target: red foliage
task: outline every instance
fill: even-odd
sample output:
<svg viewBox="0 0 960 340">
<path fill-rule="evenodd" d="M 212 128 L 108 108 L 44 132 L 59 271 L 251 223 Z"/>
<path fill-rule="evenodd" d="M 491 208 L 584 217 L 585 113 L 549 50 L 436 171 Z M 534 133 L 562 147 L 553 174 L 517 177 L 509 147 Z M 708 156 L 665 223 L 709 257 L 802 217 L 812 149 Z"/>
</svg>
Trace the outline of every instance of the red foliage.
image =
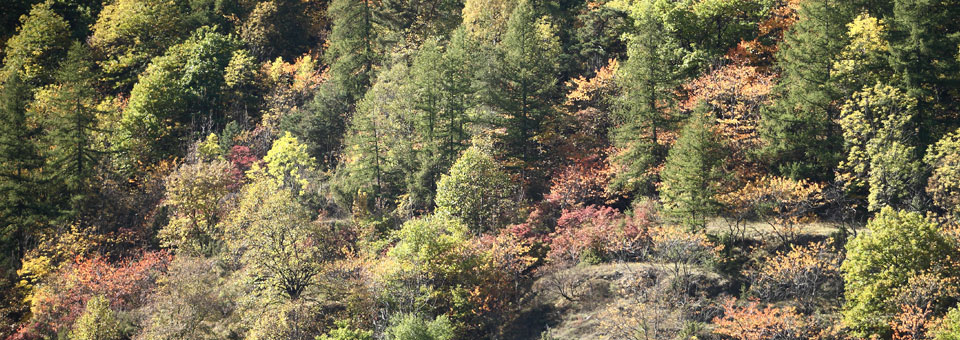
<svg viewBox="0 0 960 340">
<path fill-rule="evenodd" d="M 71 326 L 76 318 L 82 313 L 87 302 L 91 297 L 101 295 L 106 297 L 111 303 L 111 307 L 117 310 L 132 310 L 144 305 L 156 285 L 156 280 L 165 269 L 172 257 L 164 251 L 146 253 L 136 259 L 130 259 L 114 263 L 101 256 L 85 259 L 77 259 L 75 263 L 65 267 L 56 274 L 33 295 L 32 308 L 33 317 L 30 324 L 24 326 L 10 339 L 29 339 L 42 338 L 44 334 L 54 334 Z"/>
<path fill-rule="evenodd" d="M 567 167 L 552 180 L 550 192 L 545 198 L 545 200 L 558 205 L 562 210 L 589 205 L 595 205 L 606 204 L 610 196 L 605 190 L 611 178 L 607 163 L 597 156 L 593 156 L 580 160 Z"/>
<path fill-rule="evenodd" d="M 229 152 L 228 158 L 235 168 L 232 172 L 232 174 L 237 182 L 241 181 L 245 172 L 250 169 L 253 164 L 259 160 L 253 153 L 249 147 L 240 145 L 234 145 Z"/>
<path fill-rule="evenodd" d="M 606 207 L 590 206 L 573 210 L 565 210 L 557 223 L 557 230 L 553 234 L 547 258 L 554 263 L 572 265 L 578 263 L 588 252 L 595 256 L 603 258 L 616 255 L 627 257 L 633 257 L 640 254 L 644 246 L 649 244 L 649 235 L 647 231 L 649 224 L 646 215 L 636 216 L 632 219 L 625 218 L 622 213 L 612 208 Z"/>
</svg>

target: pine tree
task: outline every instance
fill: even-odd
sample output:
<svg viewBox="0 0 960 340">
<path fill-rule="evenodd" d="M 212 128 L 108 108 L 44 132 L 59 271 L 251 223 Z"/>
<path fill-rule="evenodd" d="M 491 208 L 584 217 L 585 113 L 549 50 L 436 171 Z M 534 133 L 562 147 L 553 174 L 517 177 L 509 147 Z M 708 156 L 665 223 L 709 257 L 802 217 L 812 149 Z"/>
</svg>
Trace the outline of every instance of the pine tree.
<svg viewBox="0 0 960 340">
<path fill-rule="evenodd" d="M 535 137 L 541 132 L 542 123 L 555 114 L 553 107 L 557 94 L 557 67 L 560 55 L 560 45 L 553 26 L 545 18 L 541 18 L 531 1 L 523 0 L 516 6 L 509 20 L 504 40 L 500 46 L 498 62 L 494 63 L 492 72 L 493 76 L 488 84 L 490 92 L 487 97 L 490 105 L 503 117 L 497 125 L 503 127 L 505 131 L 501 141 L 504 145 L 506 155 L 513 170 L 519 172 L 524 184 L 530 186 L 522 191 L 528 195 L 532 194 L 536 186 L 529 183 L 545 176 L 539 175 L 535 163 L 539 160 L 541 147 Z"/>
<path fill-rule="evenodd" d="M 798 12 L 798 20 L 786 34 L 777 56 L 782 70 L 780 82 L 775 90 L 776 100 L 774 106 L 763 112 L 761 134 L 767 145 L 765 151 L 774 167 L 781 173 L 794 178 L 829 179 L 840 157 L 838 151 L 842 142 L 838 128 L 833 121 L 838 115 L 839 111 L 835 103 L 842 95 L 830 78 L 834 60 L 848 43 L 846 26 L 858 13 L 857 2 L 844 0 L 813 0 L 804 2 Z"/>
<path fill-rule="evenodd" d="M 712 119 L 703 113 L 704 108 L 698 108 L 682 129 L 679 138 L 667 157 L 662 174 L 662 185 L 660 194 L 666 213 L 672 218 L 690 228 L 704 228 L 707 218 L 716 211 L 717 203 L 714 198 L 720 175 L 720 163 L 722 159 L 722 150 L 712 125 Z"/>
<path fill-rule="evenodd" d="M 614 163 L 623 169 L 611 184 L 614 188 L 630 192 L 650 193 L 656 179 L 649 171 L 663 162 L 666 152 L 659 139 L 664 132 L 672 130 L 679 117 L 673 109 L 677 100 L 674 90 L 680 85 L 684 51 L 676 41 L 670 37 L 661 20 L 649 14 L 638 21 L 637 33 L 631 38 L 628 49 L 628 58 L 620 70 L 617 81 L 624 94 L 618 99 L 615 114 L 617 125 L 612 133 L 612 139 L 619 152 L 614 157 Z"/>
</svg>

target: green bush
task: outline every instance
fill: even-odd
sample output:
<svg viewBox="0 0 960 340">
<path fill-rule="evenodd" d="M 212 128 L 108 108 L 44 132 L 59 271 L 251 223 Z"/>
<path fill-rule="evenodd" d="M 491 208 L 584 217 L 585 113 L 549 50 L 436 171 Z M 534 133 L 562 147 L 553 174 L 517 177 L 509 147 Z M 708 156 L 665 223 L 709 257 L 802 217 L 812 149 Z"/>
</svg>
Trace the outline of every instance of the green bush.
<svg viewBox="0 0 960 340">
<path fill-rule="evenodd" d="M 957 249 L 949 239 L 941 233 L 936 223 L 916 212 L 897 211 L 889 207 L 883 209 L 867 226 L 867 230 L 851 240 L 847 247 L 847 259 L 842 266 L 847 301 L 843 309 L 844 322 L 852 329 L 854 335 L 866 338 L 873 334 L 886 335 L 890 333 L 889 318 L 900 310 L 895 299 L 900 291 L 906 289 L 912 278 L 921 275 L 943 278 L 951 277 L 955 274 L 942 268 L 950 268 L 946 262 L 957 255 Z"/>
<path fill-rule="evenodd" d="M 404 315 L 395 316 L 386 330 L 386 339 L 391 340 L 451 340 L 455 338 L 455 328 L 452 322 L 444 315 L 439 316 L 432 321 L 428 321 L 413 314 L 402 314 Z"/>
</svg>

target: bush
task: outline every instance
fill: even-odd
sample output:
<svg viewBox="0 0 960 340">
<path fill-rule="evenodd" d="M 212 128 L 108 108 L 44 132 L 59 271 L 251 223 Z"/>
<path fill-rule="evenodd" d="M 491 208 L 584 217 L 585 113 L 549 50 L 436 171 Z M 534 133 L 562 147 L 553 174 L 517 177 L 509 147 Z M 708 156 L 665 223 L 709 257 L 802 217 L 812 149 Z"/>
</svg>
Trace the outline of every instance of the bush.
<svg viewBox="0 0 960 340">
<path fill-rule="evenodd" d="M 957 257 L 957 249 L 952 241 L 941 233 L 936 223 L 915 212 L 896 211 L 891 208 L 884 208 L 866 227 L 870 230 L 862 233 L 847 244 L 847 259 L 842 266 L 847 301 L 843 309 L 844 321 L 857 336 L 866 337 L 875 334 L 886 336 L 890 334 L 890 316 L 896 314 L 899 307 L 896 303 L 898 292 L 910 285 L 912 279 L 921 273 L 941 278 L 957 277 L 955 267 L 949 260 Z"/>
<path fill-rule="evenodd" d="M 394 317 L 391 321 L 390 326 L 385 330 L 387 340 L 451 340 L 455 338 L 455 328 L 451 321 L 444 315 L 439 316 L 430 322 L 413 314 L 404 314 Z"/>
<path fill-rule="evenodd" d="M 649 244 L 648 225 L 645 220 L 637 219 L 627 219 L 619 212 L 612 208 L 604 207 L 588 206 L 570 211 L 565 210 L 557 223 L 557 230 L 551 236 L 550 250 L 547 255 L 549 260 L 555 263 L 563 265 L 571 265 L 581 262 L 595 264 L 616 256 L 627 258 L 635 258 L 641 255 Z"/>
<path fill-rule="evenodd" d="M 756 302 L 751 302 L 744 306 L 737 306 L 735 299 L 730 299 L 724 303 L 725 316 L 713 320 L 716 325 L 714 332 L 734 339 L 747 340 L 765 340 L 769 339 L 790 340 L 808 339 L 810 334 L 809 323 L 803 315 L 798 314 L 794 308 L 790 307 L 779 308 L 775 307 L 768 307 L 760 308 Z"/>
<path fill-rule="evenodd" d="M 754 294 L 765 301 L 779 301 L 785 299 L 794 299 L 808 307 L 816 297 L 834 297 L 837 291 L 824 291 L 832 287 L 824 287 L 829 283 L 840 278 L 839 266 L 840 262 L 840 257 L 829 250 L 825 243 L 816 243 L 808 246 L 793 246 L 789 252 L 780 252 L 761 265 L 754 277 L 754 285 L 750 288 Z"/>
<path fill-rule="evenodd" d="M 348 322 L 344 321 L 337 321 L 337 328 L 332 330 L 325 334 L 317 337 L 316 340 L 373 340 L 373 332 L 368 330 L 356 329 L 350 327 Z"/>
</svg>

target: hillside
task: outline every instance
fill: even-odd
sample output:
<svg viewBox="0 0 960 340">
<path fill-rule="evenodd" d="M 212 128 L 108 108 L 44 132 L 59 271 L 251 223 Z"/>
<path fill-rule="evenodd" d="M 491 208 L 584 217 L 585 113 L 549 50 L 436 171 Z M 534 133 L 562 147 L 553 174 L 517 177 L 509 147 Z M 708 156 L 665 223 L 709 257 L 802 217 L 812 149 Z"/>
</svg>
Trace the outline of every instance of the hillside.
<svg viewBox="0 0 960 340">
<path fill-rule="evenodd" d="M 960 340 L 960 2 L 953 0 L 1 0 L 0 17 L 0 340 L 164 340 L 168 339 L 289 340 L 621 340 L 887 340 Z"/>
</svg>

